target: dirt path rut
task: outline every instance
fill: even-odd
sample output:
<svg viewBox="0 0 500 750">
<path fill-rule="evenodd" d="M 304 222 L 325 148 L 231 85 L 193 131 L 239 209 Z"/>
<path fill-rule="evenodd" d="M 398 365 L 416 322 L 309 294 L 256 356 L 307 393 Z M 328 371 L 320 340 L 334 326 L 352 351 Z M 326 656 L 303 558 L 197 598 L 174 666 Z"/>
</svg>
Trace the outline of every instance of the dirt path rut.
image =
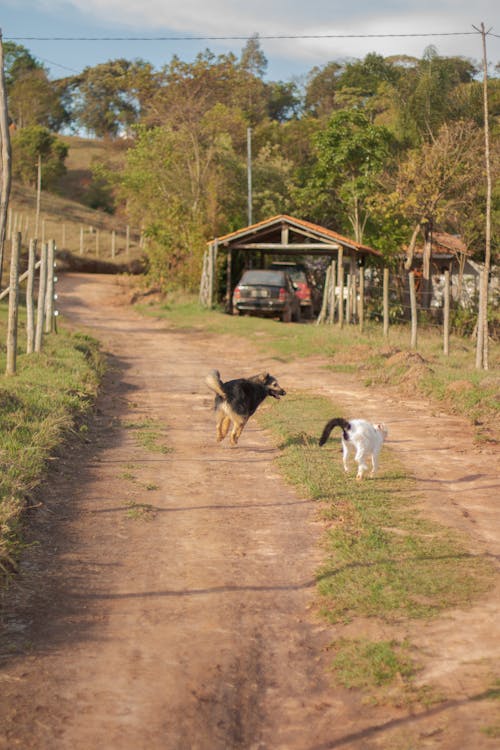
<svg viewBox="0 0 500 750">
<path fill-rule="evenodd" d="M 321 527 L 313 504 L 283 483 L 272 462 L 277 452 L 268 436 L 253 420 L 244 432 L 239 449 L 215 445 L 211 395 L 202 383 L 206 372 L 216 366 L 227 379 L 268 367 L 284 387 L 331 395 L 354 416 L 362 399 L 364 416 L 379 418 L 381 407 L 391 428 L 391 443 L 418 477 L 433 514 L 466 531 L 477 554 L 500 555 L 498 488 L 498 456 L 492 451 L 471 451 L 468 430 L 462 421 L 424 413 L 421 402 L 401 402 L 394 393 L 375 394 L 321 369 L 319 360 L 290 364 L 265 362 L 243 343 L 198 332 L 169 329 L 164 323 L 142 318 L 121 302 L 112 277 L 67 274 L 60 281 L 61 312 L 73 324 L 91 329 L 102 341 L 112 364 L 88 441 L 55 462 L 43 492 L 32 535 L 42 542 L 27 554 L 19 584 L 11 592 L 5 614 L 0 677 L 0 748 L 31 750 L 326 750 L 330 748 L 423 748 L 487 750 L 495 744 L 478 730 L 487 722 L 491 704 L 475 700 L 474 663 L 498 658 L 498 598 L 482 604 L 481 612 L 456 613 L 411 635 L 427 649 L 436 651 L 435 668 L 444 685 L 461 682 L 453 700 L 436 710 L 415 714 L 401 707 L 361 706 L 356 695 L 330 687 L 328 645 L 335 633 L 314 616 L 314 574 L 320 557 Z M 140 445 L 137 425 L 152 424 L 169 450 L 161 454 Z M 462 616 L 469 618 L 468 629 L 458 625 Z"/>
</svg>

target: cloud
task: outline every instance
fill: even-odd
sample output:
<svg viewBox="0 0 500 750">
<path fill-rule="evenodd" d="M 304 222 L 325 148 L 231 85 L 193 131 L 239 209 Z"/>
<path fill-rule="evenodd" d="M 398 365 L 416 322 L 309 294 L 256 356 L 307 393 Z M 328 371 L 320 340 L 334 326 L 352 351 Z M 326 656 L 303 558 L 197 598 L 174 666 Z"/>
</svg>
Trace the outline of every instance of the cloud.
<svg viewBox="0 0 500 750">
<path fill-rule="evenodd" d="M 440 55 L 460 55 L 480 62 L 482 57 L 481 36 L 472 28 L 484 22 L 489 29 L 498 20 L 498 11 L 492 11 L 491 0 L 477 0 L 472 9 L 469 0 L 369 0 L 313 0 L 308 3 L 297 0 L 254 0 L 244 3 L 239 0 L 88 0 L 3 0 L 12 15 L 17 36 L 36 37 L 42 28 L 47 36 L 102 38 L 123 38 L 122 42 L 111 41 L 69 45 L 31 42 L 29 46 L 42 58 L 49 58 L 66 67 L 82 67 L 119 56 L 150 60 L 154 66 L 161 66 L 174 54 L 185 60 L 193 59 L 196 53 L 208 48 L 217 54 L 231 51 L 238 55 L 250 36 L 259 34 L 262 49 L 269 62 L 268 73 L 271 78 L 285 80 L 333 60 L 362 58 L 371 51 L 382 55 L 405 54 L 421 58 L 427 46 L 434 45 Z M 493 65 L 500 59 L 500 42 L 498 36 L 489 36 L 488 55 Z M 143 42 L 126 42 L 127 37 L 148 39 Z M 185 37 L 192 37 L 199 41 L 188 42 Z M 165 37 L 179 39 L 174 42 L 166 41 Z M 155 43 L 150 39 L 163 38 Z M 500 21 L 495 30 L 500 31 Z"/>
<path fill-rule="evenodd" d="M 166 29 L 173 34 L 206 37 L 247 37 L 259 32 L 264 47 L 283 57 L 294 57 L 313 64 L 324 58 L 360 57 L 370 51 L 378 51 L 382 54 L 402 53 L 419 56 L 429 44 L 434 44 L 440 53 L 481 57 L 480 35 L 472 35 L 473 27 L 492 14 L 490 0 L 477 0 L 472 10 L 469 0 L 384 0 L 375 4 L 370 0 L 357 0 L 353 2 L 320 0 L 305 4 L 296 0 L 256 0 L 244 3 L 231 0 L 144 0 L 139 3 L 135 0 L 55 0 L 58 6 L 73 6 L 82 16 L 120 28 L 127 27 L 131 32 L 157 34 Z M 309 39 L 266 39 L 267 36 L 297 36 L 319 37 L 327 35 L 360 35 L 355 38 Z M 456 32 L 470 32 L 471 36 L 400 37 L 401 34 L 451 34 Z M 227 46 L 233 49 L 237 40 L 227 40 Z M 376 38 L 363 39 L 361 35 L 380 35 Z M 44 8 L 53 0 L 43 0 Z M 391 39 L 391 33 L 399 36 Z"/>
</svg>

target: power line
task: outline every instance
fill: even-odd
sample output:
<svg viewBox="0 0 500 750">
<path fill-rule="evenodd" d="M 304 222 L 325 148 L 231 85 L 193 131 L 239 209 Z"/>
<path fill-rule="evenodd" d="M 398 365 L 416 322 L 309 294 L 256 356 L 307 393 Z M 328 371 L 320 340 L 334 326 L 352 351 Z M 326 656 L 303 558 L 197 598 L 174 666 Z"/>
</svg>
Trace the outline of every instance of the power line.
<svg viewBox="0 0 500 750">
<path fill-rule="evenodd" d="M 235 36 L 169 36 L 147 37 L 43 37 L 28 36 L 6 37 L 11 41 L 177 41 L 225 41 L 236 40 L 241 41 L 254 39 L 256 35 L 248 36 Z M 257 35 L 259 40 L 329 39 L 374 38 L 395 38 L 455 36 L 478 35 L 477 31 L 461 32 L 437 32 L 378 34 L 328 34 L 306 35 Z M 487 32 L 493 37 L 498 35 Z"/>
</svg>

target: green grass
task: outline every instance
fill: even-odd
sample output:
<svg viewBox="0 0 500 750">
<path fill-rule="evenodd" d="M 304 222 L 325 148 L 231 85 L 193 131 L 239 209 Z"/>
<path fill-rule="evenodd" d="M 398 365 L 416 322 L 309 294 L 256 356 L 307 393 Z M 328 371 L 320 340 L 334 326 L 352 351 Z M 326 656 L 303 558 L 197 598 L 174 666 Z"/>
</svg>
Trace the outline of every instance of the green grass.
<svg viewBox="0 0 500 750">
<path fill-rule="evenodd" d="M 163 428 L 160 422 L 151 418 L 147 418 L 139 421 L 126 421 L 122 424 L 125 428 L 134 431 L 136 440 L 139 445 L 150 452 L 166 454 L 173 450 L 162 441 L 162 432 Z"/>
<path fill-rule="evenodd" d="M 318 574 L 318 588 L 323 598 L 322 609 L 331 622 L 345 622 L 357 616 L 371 616 L 391 620 L 402 617 L 419 618 L 433 616 L 446 608 L 467 603 L 486 590 L 491 582 L 491 567 L 489 562 L 469 554 L 463 540 L 447 528 L 431 522 L 420 514 L 413 481 L 407 477 L 387 446 L 383 450 L 382 469 L 375 478 L 356 483 L 353 473 L 345 475 L 341 462 L 340 439 L 332 437 L 322 449 L 318 445 L 318 426 L 339 411 L 328 399 L 293 393 L 280 403 L 279 407 L 262 414 L 261 421 L 280 438 L 281 456 L 276 460 L 288 481 L 306 491 L 309 496 L 321 502 L 322 514 L 329 527 L 326 560 Z"/>
<path fill-rule="evenodd" d="M 93 404 L 104 367 L 97 342 L 85 335 L 61 332 L 56 335 L 45 336 L 43 352 L 27 356 L 19 348 L 17 360 L 17 375 L 5 377 L 5 349 L 0 349 L 0 457 L 0 573 L 7 574 L 15 565 L 22 543 L 22 514 L 30 495 L 40 482 L 49 459 L 70 431 L 84 435 L 84 418 Z M 0 309 L 0 341 L 5 329 L 5 310 L 3 305 Z"/>
<path fill-rule="evenodd" d="M 365 639 L 348 639 L 340 638 L 332 648 L 334 655 L 332 666 L 335 671 L 337 681 L 345 687 L 362 689 L 385 686 L 392 683 L 399 678 L 408 679 L 414 676 L 416 668 L 409 654 L 409 644 L 404 642 L 390 641 L 371 642 Z"/>
<path fill-rule="evenodd" d="M 426 518 L 421 512 L 414 481 L 406 475 L 387 445 L 383 447 L 380 472 L 375 477 L 357 483 L 354 472 L 346 476 L 342 464 L 340 439 L 332 436 L 324 447 L 319 448 L 318 439 L 323 423 L 340 411 L 329 399 L 294 393 L 259 415 L 260 422 L 275 435 L 281 450 L 277 462 L 286 479 L 318 503 L 318 509 L 325 522 L 324 561 L 317 572 L 317 585 L 320 613 L 331 623 L 340 625 L 354 622 L 359 618 L 375 618 L 382 623 L 389 624 L 435 617 L 449 608 L 467 605 L 480 597 L 492 587 L 496 572 L 488 559 L 470 554 L 465 539 L 453 531 Z M 393 647 L 386 643 L 352 642 L 345 638 L 332 645 L 336 653 L 333 667 L 340 669 L 343 684 L 363 682 L 375 688 L 379 685 L 372 663 L 384 654 L 384 674 L 391 674 L 386 661 L 394 663 L 394 673 L 407 679 L 412 671 L 403 674 L 399 655 L 388 656 Z M 346 665 L 353 660 L 353 648 L 359 660 L 357 677 L 345 675 Z"/>
</svg>

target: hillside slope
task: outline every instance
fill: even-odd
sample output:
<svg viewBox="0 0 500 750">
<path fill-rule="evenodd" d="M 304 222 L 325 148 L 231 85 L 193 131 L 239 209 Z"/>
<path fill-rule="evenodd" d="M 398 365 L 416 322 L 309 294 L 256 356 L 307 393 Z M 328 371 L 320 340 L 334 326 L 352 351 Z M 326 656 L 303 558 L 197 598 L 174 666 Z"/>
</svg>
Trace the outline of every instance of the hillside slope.
<svg viewBox="0 0 500 750">
<path fill-rule="evenodd" d="M 130 263 L 136 264 L 142 255 L 140 228 L 128 224 L 126 216 L 119 213 L 113 214 L 91 208 L 88 203 L 92 195 L 92 165 L 97 161 L 118 164 L 124 159 L 124 145 L 70 136 L 62 138 L 70 148 L 66 161 L 67 173 L 61 180 L 58 194 L 42 191 L 40 202 L 40 210 L 37 233 L 36 226 L 37 194 L 35 189 L 13 181 L 10 198 L 7 236 L 8 242 L 15 232 L 21 232 L 24 247 L 36 233 L 40 241 L 55 240 L 58 249 L 67 259 L 77 255 L 80 261 L 74 265 L 80 269 L 91 265 L 116 264 L 121 267 Z"/>
</svg>

